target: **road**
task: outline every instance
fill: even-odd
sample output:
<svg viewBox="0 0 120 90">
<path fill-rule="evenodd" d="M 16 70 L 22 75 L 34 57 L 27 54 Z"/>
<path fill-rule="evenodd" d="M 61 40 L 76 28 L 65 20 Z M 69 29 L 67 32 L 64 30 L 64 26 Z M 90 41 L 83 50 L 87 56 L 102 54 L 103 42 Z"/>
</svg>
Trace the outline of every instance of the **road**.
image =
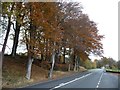
<svg viewBox="0 0 120 90">
<path fill-rule="evenodd" d="M 108 73 L 103 71 L 103 69 L 92 69 L 94 70 L 90 70 L 86 72 L 80 73 L 75 74 L 70 76 L 55 80 L 51 80 L 46 82 L 31 86 L 25 88 L 46 88 L 48 90 L 55 90 L 63 88 L 77 88 L 75 89 L 79 88 L 77 89 L 82 88 L 92 88 L 97 89 L 102 88 L 106 88 L 105 90 L 108 88 L 108 90 L 119 90 L 118 87 L 119 86 L 118 83 L 118 79 L 119 79 L 118 76 L 119 75 Z M 113 89 L 110 89 L 111 88 Z"/>
</svg>

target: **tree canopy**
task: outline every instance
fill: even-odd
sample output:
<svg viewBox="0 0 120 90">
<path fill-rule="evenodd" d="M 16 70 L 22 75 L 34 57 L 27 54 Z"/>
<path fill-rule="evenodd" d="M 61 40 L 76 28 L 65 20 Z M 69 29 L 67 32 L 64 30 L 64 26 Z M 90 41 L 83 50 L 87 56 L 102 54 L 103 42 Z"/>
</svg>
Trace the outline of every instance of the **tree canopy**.
<svg viewBox="0 0 120 90">
<path fill-rule="evenodd" d="M 86 61 L 91 53 L 95 55 L 102 56 L 103 50 L 102 44 L 101 41 L 104 37 L 103 35 L 99 35 L 99 31 L 95 22 L 90 20 L 88 15 L 83 13 L 82 10 L 83 8 L 81 4 L 76 2 L 13 2 L 9 3 L 5 2 L 2 2 L 3 12 L 2 11 L 2 16 L 3 20 L 2 19 L 3 30 L 7 31 L 3 46 L 3 53 L 4 53 L 5 48 L 9 34 L 9 33 L 12 29 L 14 30 L 14 34 L 13 45 L 11 55 L 14 56 L 16 55 L 17 48 L 19 40 L 19 35 L 22 34 L 22 40 L 20 41 L 26 45 L 27 53 L 30 61 L 31 58 L 31 64 L 34 58 L 35 59 L 41 56 L 42 60 L 43 59 L 42 57 L 43 55 L 44 59 L 50 61 L 50 57 L 52 57 L 54 61 L 55 56 L 58 54 L 58 57 L 63 54 L 64 58 L 64 63 L 65 61 L 65 57 L 67 50 L 68 47 L 69 49 L 69 56 L 73 56 L 73 58 L 71 59 L 75 66 L 77 61 L 76 58 L 79 57 Z M 4 22 L 5 19 L 6 22 Z M 7 23 L 6 25 L 4 24 Z"/>
</svg>

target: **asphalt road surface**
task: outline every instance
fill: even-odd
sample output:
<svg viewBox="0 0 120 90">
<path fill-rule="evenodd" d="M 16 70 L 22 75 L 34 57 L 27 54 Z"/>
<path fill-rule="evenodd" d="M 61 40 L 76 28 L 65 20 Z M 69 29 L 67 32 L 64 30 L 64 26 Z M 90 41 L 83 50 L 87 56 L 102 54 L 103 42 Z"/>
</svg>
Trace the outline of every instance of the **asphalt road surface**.
<svg viewBox="0 0 120 90">
<path fill-rule="evenodd" d="M 28 88 L 37 88 L 35 89 L 39 88 L 40 89 L 45 88 L 49 90 L 57 90 L 63 88 L 61 89 L 74 88 L 78 89 L 83 88 L 90 88 L 88 89 L 92 88 L 96 89 L 96 90 L 100 88 L 100 90 L 104 88 L 110 90 L 120 90 L 119 87 L 120 86 L 118 82 L 120 81 L 118 81 L 120 78 L 118 75 L 106 72 L 105 73 L 103 69 L 92 69 L 94 70 L 90 70 L 86 72 L 80 73 L 75 74 L 70 76 L 55 80 L 50 80 L 46 82 L 31 86 L 27 87 L 26 87 L 23 89 Z"/>
</svg>

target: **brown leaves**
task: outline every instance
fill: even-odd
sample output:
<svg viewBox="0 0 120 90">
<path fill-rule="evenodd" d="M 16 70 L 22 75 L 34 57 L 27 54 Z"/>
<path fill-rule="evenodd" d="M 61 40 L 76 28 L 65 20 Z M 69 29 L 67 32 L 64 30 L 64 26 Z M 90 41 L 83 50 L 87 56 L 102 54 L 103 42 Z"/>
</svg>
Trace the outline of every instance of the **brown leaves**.
<svg viewBox="0 0 120 90">
<path fill-rule="evenodd" d="M 28 38 L 28 42 L 27 40 L 26 43 L 32 46 L 41 52 L 40 47 L 44 49 L 46 46 L 46 42 L 43 40 L 50 40 L 48 41 L 51 47 L 56 48 L 58 47 L 56 46 L 59 45 L 62 47 L 68 47 L 73 48 L 76 50 L 76 54 L 80 55 L 80 57 L 84 58 L 88 57 L 90 53 L 96 54 L 97 55 L 101 55 L 103 51 L 102 45 L 100 41 L 105 37 L 103 35 L 99 35 L 98 32 L 97 26 L 95 22 L 91 21 L 87 15 L 82 13 L 81 8 L 82 10 L 82 6 L 78 6 L 80 5 L 77 3 L 68 3 L 45 2 L 29 2 L 27 3 L 16 3 L 17 6 L 16 7 L 17 11 L 19 8 L 21 11 L 21 13 L 19 12 L 16 12 L 16 14 L 18 18 L 18 20 L 25 22 L 25 24 L 22 24 L 25 31 L 26 29 L 26 37 Z M 21 19 L 21 16 L 18 16 L 22 14 L 20 13 L 25 14 L 24 16 L 25 17 Z M 33 34 L 32 38 L 30 38 L 30 34 L 31 30 Z M 30 27 L 31 25 L 36 28 L 34 28 L 34 29 Z M 50 43 L 54 43 L 54 42 L 58 44 L 56 45 Z"/>
<path fill-rule="evenodd" d="M 84 59 L 89 56 L 90 53 L 92 53 L 96 55 L 100 55 L 98 56 L 102 55 L 103 51 L 102 45 L 100 41 L 105 37 L 103 35 L 99 35 L 98 32 L 97 26 L 96 26 L 95 22 L 89 20 L 88 16 L 84 14 L 82 14 L 76 19 L 70 19 L 64 24 L 65 34 L 68 37 L 64 37 L 70 40 L 69 41 L 71 42 L 71 46 L 77 50 L 77 53 L 79 53 L 81 58 L 85 58 Z M 72 37 L 72 38 L 69 37 L 73 36 Z"/>
</svg>

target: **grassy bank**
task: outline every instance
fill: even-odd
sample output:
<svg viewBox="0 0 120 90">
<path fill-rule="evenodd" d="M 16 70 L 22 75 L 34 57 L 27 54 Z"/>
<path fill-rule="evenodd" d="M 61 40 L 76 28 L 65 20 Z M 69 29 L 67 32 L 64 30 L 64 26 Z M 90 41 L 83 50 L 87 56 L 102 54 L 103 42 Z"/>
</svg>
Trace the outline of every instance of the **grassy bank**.
<svg viewBox="0 0 120 90">
<path fill-rule="evenodd" d="M 19 56 L 12 58 L 14 57 L 9 56 L 5 56 L 3 62 L 2 77 L 3 75 L 2 80 L 2 87 L 7 88 L 12 88 L 21 87 L 34 84 L 40 82 L 47 81 L 48 79 L 48 70 L 44 68 L 46 67 L 39 66 L 34 63 L 33 62 L 32 68 L 32 72 L 30 81 L 29 79 L 28 81 L 25 77 L 26 71 L 27 61 L 27 57 Z M 52 79 L 60 78 L 66 76 L 76 73 L 77 72 L 69 71 L 71 72 L 63 71 L 54 71 L 53 73 L 53 77 Z M 83 71 L 84 71 L 84 67 L 83 69 L 80 70 Z M 46 65 L 45 62 L 44 65 Z"/>
<path fill-rule="evenodd" d="M 106 72 L 118 73 L 120 73 L 120 70 L 116 69 L 106 69 Z"/>
</svg>

